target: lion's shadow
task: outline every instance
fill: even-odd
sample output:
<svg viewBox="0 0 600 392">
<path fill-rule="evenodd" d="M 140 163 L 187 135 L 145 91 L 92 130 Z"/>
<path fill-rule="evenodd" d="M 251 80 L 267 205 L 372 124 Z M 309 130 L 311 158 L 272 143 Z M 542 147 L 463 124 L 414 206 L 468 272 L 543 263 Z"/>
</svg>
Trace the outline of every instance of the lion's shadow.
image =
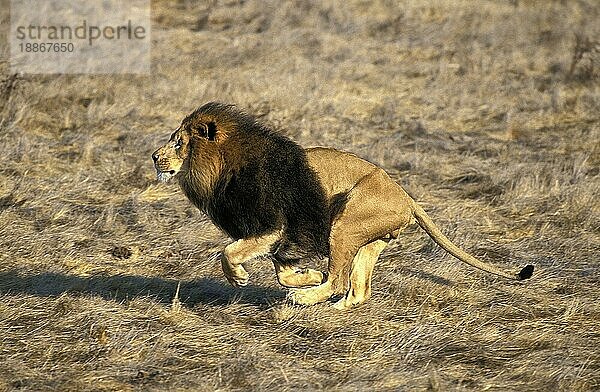
<svg viewBox="0 0 600 392">
<path fill-rule="evenodd" d="M 66 274 L 47 272 L 36 274 L 24 274 L 17 271 L 0 272 L 0 295 L 25 294 L 48 297 L 57 297 L 65 294 L 96 295 L 108 300 L 120 302 L 140 297 L 149 297 L 165 304 L 171 304 L 180 282 L 179 299 L 186 308 L 201 304 L 218 306 L 234 303 L 246 303 L 259 306 L 268 306 L 274 302 L 285 299 L 285 291 L 266 287 L 250 285 L 241 289 L 233 288 L 226 283 L 213 278 L 201 278 L 189 281 L 181 281 L 165 279 L 157 277 L 147 277 L 131 275 L 97 275 L 89 277 L 82 277 Z"/>
</svg>

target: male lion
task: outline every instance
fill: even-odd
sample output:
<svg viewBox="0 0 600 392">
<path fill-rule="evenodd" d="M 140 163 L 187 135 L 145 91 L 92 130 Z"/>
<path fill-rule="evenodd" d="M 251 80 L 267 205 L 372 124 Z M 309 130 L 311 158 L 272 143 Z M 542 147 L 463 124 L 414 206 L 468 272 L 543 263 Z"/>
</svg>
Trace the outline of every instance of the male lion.
<svg viewBox="0 0 600 392">
<path fill-rule="evenodd" d="M 163 182 L 175 177 L 190 201 L 207 214 L 218 227 L 236 241 L 225 247 L 221 260 L 223 271 L 228 281 L 236 287 L 246 286 L 249 277 L 242 263 L 265 255 L 272 258 L 279 283 L 291 289 L 289 296 L 294 303 L 309 305 L 325 301 L 336 294 L 345 295 L 333 307 L 347 309 L 366 301 L 371 295 L 371 278 L 375 262 L 391 238 L 396 238 L 401 230 L 415 221 L 443 248 L 457 258 L 479 269 L 511 279 L 523 280 L 532 276 L 534 266 L 528 265 L 515 275 L 480 261 L 454 245 L 438 228 L 420 206 L 380 168 L 352 154 L 328 148 L 310 148 L 305 150 L 289 139 L 261 125 L 253 118 L 229 105 L 209 102 L 185 118 L 166 144 L 152 154 L 158 179 Z M 300 266 L 303 261 L 324 257 L 329 257 L 328 274 Z"/>
</svg>

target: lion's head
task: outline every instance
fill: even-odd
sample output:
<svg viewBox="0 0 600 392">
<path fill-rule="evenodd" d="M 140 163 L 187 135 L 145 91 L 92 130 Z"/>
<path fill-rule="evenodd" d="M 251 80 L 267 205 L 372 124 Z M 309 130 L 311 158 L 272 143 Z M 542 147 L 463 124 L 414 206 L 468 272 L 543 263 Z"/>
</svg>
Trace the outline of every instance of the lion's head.
<svg viewBox="0 0 600 392">
<path fill-rule="evenodd" d="M 217 123 L 215 118 L 208 113 L 205 105 L 186 117 L 178 128 L 172 134 L 168 142 L 153 153 L 152 157 L 159 181 L 166 182 L 175 177 L 182 177 L 193 169 L 204 172 L 209 171 L 213 172 L 215 161 L 219 161 L 219 149 L 218 144 L 224 140 L 224 130 L 217 130 Z"/>
<path fill-rule="evenodd" d="M 162 182 L 166 182 L 181 172 L 182 168 L 187 168 L 188 166 L 190 143 L 190 133 L 185 129 L 180 126 L 171 136 L 168 142 L 153 153 L 152 157 L 157 174 L 157 179 Z"/>
<path fill-rule="evenodd" d="M 168 142 L 153 153 L 152 157 L 159 181 L 166 182 L 174 178 L 178 181 L 186 195 L 201 209 L 211 196 L 217 182 L 227 168 L 231 169 L 240 160 L 233 158 L 239 154 L 239 143 L 231 138 L 240 128 L 244 128 L 253 123 L 251 118 L 236 110 L 234 106 L 214 102 L 203 105 L 184 118 L 180 125 L 172 134 Z M 229 156 L 227 166 L 223 161 Z"/>
</svg>

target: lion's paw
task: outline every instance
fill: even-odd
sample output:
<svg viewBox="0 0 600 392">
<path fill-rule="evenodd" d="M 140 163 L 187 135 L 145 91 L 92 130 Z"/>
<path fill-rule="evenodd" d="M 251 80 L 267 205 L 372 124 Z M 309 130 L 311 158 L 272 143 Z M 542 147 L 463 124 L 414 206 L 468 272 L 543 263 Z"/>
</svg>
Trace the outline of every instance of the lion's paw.
<svg viewBox="0 0 600 392">
<path fill-rule="evenodd" d="M 332 305 L 332 307 L 336 309 L 341 311 L 345 311 L 351 309 L 353 305 L 352 304 L 347 302 L 346 298 L 344 297 Z"/>
<path fill-rule="evenodd" d="M 341 311 L 346 311 L 363 304 L 367 299 L 368 298 L 359 298 L 353 297 L 345 296 L 342 298 L 334 304 L 331 306 L 334 308 Z"/>
<path fill-rule="evenodd" d="M 288 298 L 291 302 L 295 304 L 306 305 L 313 305 L 327 300 L 333 295 L 333 291 L 328 283 L 323 284 L 309 288 L 305 288 L 291 289 L 288 294 Z"/>
<path fill-rule="evenodd" d="M 247 285 L 249 281 L 249 275 L 247 271 L 240 265 L 225 268 L 224 266 L 223 271 L 226 278 L 231 285 L 235 287 L 243 287 Z"/>
</svg>

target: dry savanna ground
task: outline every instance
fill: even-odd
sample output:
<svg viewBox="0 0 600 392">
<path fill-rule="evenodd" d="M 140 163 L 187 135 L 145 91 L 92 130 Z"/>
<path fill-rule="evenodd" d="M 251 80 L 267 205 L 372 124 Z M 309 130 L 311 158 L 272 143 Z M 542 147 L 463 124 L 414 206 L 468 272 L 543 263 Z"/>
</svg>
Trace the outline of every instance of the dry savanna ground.
<svg viewBox="0 0 600 392">
<path fill-rule="evenodd" d="M 153 1 L 152 72 L 150 76 L 86 75 L 10 75 L 7 61 L 8 1 L 3 0 L 0 80 L 0 391 L 248 390 L 413 390 L 580 391 L 600 389 L 600 55 L 600 4 L 595 0 L 551 1 L 415 1 Z M 300 308 L 287 303 L 268 260 L 250 262 L 251 286 L 240 290 L 228 286 L 219 268 L 219 255 L 228 240 L 185 199 L 175 184 L 157 184 L 149 156 L 187 112 L 210 100 L 235 103 L 303 145 L 326 145 L 352 151 L 382 166 L 419 201 L 450 238 L 475 255 L 508 269 L 530 263 L 536 266 L 535 276 L 526 283 L 510 282 L 469 268 L 440 249 L 418 227 L 411 227 L 385 250 L 374 274 L 374 296 L 366 305 L 346 313 L 334 311 L 329 303 Z"/>
</svg>

